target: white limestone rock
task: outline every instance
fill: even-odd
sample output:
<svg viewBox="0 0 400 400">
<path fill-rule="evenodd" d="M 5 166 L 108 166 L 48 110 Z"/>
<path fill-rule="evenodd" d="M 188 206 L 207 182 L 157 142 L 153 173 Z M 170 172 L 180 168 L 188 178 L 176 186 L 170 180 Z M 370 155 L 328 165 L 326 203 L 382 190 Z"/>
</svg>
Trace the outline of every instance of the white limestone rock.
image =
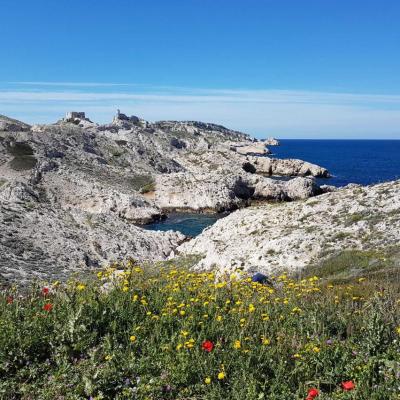
<svg viewBox="0 0 400 400">
<path fill-rule="evenodd" d="M 262 174 L 269 175 L 292 176 L 303 176 L 326 177 L 330 176 L 328 171 L 324 168 L 319 166 L 302 160 L 294 159 L 279 159 L 267 157 L 248 157 L 249 161 L 253 163 L 256 168 L 256 172 Z"/>
<path fill-rule="evenodd" d="M 304 201 L 268 204 L 241 209 L 218 221 L 197 237 L 179 246 L 175 253 L 182 255 L 197 254 L 203 257 L 195 267 L 199 269 L 209 269 L 217 267 L 219 271 L 233 271 L 239 267 L 250 272 L 258 271 L 269 274 L 285 271 L 293 272 L 298 271 L 309 265 L 320 262 L 323 258 L 346 249 L 375 250 L 392 246 L 398 246 L 400 239 L 400 180 L 367 187 L 348 187 Z"/>
<path fill-rule="evenodd" d="M 280 144 L 280 143 L 277 139 L 273 137 L 269 137 L 269 138 L 263 140 L 264 144 L 267 146 L 279 146 Z"/>
</svg>

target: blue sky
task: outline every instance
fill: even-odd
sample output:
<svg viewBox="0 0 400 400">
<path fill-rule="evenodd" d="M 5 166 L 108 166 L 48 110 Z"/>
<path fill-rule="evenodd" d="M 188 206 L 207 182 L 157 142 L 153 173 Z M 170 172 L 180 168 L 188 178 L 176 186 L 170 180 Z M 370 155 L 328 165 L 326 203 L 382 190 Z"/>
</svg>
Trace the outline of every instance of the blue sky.
<svg viewBox="0 0 400 400">
<path fill-rule="evenodd" d="M 394 0 L 315 0 L 158 0 L 154 1 L 94 0 L 0 0 L 1 21 L 0 26 L 0 112 L 29 122 L 53 122 L 68 110 L 82 110 L 99 123 L 109 121 L 117 108 L 129 114 L 135 114 L 150 120 L 169 119 L 193 119 L 219 123 L 248 132 L 259 137 L 270 135 L 288 138 L 400 138 L 400 1 Z"/>
</svg>

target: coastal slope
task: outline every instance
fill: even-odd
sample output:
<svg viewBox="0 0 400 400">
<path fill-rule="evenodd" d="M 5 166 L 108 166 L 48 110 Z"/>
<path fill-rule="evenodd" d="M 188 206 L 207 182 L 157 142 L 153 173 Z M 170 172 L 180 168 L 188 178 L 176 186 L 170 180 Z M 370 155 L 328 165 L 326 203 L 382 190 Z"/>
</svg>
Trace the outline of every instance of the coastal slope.
<svg viewBox="0 0 400 400">
<path fill-rule="evenodd" d="M 376 257 L 374 262 L 384 259 L 385 252 L 399 250 L 398 244 L 400 239 L 400 180 L 371 186 L 353 185 L 310 199 L 287 203 L 264 204 L 239 210 L 220 220 L 197 237 L 183 244 L 177 249 L 176 254 L 184 255 L 195 254 L 202 258 L 195 266 L 199 269 L 211 269 L 217 265 L 220 272 L 232 272 L 239 268 L 251 272 L 259 271 L 269 274 L 285 271 L 293 272 L 300 271 L 307 267 L 320 264 L 325 260 L 353 250 L 357 252 L 373 252 Z"/>
</svg>

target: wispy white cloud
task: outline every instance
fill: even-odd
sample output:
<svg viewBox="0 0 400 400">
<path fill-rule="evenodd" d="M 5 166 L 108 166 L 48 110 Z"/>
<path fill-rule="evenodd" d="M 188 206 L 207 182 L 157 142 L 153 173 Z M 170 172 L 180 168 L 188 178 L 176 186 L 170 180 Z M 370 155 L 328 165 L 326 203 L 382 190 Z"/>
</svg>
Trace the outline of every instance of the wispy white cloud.
<svg viewBox="0 0 400 400">
<path fill-rule="evenodd" d="M 115 87 L 144 86 L 140 84 L 128 83 L 115 83 L 93 82 L 56 82 L 34 81 L 17 81 L 15 82 L 5 82 L 6 84 L 22 86 L 27 86 L 44 87 L 48 86 L 67 87 Z"/>
<path fill-rule="evenodd" d="M 353 137 L 400 138 L 400 95 L 345 93 L 281 90 L 207 89 L 172 87 L 151 87 L 131 84 L 55 82 L 27 82 L 16 85 L 0 85 L 0 113 L 8 113 L 13 116 L 32 122 L 48 122 L 57 118 L 70 109 L 86 111 L 92 119 L 101 122 L 109 121 L 117 107 L 129 114 L 135 114 L 150 120 L 169 119 L 194 119 L 221 123 L 233 128 L 243 130 L 258 136 L 273 135 L 284 137 Z"/>
</svg>

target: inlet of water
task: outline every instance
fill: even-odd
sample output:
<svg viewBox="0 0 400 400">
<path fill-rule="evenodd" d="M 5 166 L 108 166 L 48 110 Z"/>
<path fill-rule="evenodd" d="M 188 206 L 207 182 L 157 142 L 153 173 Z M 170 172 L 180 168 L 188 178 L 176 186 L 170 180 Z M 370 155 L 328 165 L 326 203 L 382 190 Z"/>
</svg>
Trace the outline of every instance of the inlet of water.
<svg viewBox="0 0 400 400">
<path fill-rule="evenodd" d="M 184 234 L 184 235 L 194 237 L 200 234 L 206 227 L 210 226 L 223 217 L 227 215 L 226 213 L 216 214 L 185 213 L 170 213 L 167 219 L 151 223 L 144 226 L 143 229 L 164 231 L 171 230 L 178 231 Z"/>
</svg>

